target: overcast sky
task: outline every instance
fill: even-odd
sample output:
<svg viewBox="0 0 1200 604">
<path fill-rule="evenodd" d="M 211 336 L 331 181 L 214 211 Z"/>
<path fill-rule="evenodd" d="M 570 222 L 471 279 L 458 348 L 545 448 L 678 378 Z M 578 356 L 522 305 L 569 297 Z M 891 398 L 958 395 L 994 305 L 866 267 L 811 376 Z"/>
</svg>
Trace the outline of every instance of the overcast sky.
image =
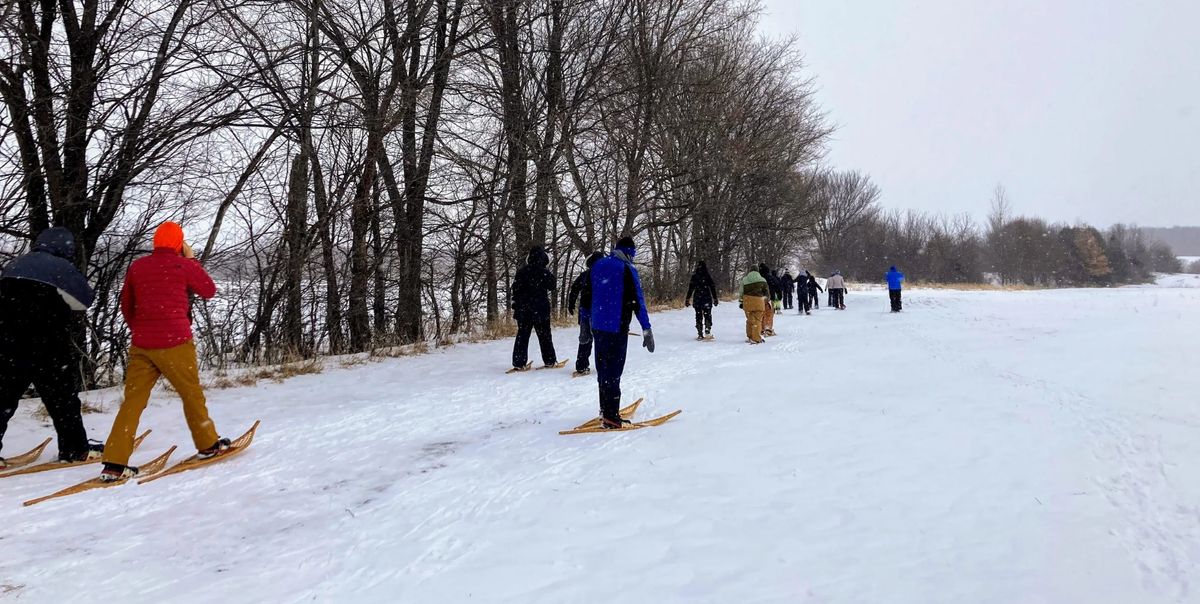
<svg viewBox="0 0 1200 604">
<path fill-rule="evenodd" d="M 763 32 L 771 36 L 798 35 L 809 75 L 816 76 L 819 102 L 838 129 L 830 148 L 830 165 L 869 172 L 883 190 L 885 206 L 984 216 L 995 184 L 1004 184 L 1016 211 L 1069 222 L 1081 220 L 1104 226 L 1121 220 L 1149 226 L 1200 225 L 1200 0 L 913 0 L 764 0 Z"/>
</svg>

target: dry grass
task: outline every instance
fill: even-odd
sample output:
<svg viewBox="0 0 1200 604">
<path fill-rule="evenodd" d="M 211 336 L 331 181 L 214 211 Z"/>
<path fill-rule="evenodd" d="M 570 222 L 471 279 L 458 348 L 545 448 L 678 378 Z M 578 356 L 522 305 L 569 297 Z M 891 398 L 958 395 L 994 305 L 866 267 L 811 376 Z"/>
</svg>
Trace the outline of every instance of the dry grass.
<svg viewBox="0 0 1200 604">
<path fill-rule="evenodd" d="M 318 374 L 324 371 L 324 364 L 320 359 L 314 358 L 276 365 L 263 367 L 240 371 L 233 375 L 223 374 L 218 375 L 204 385 L 204 389 L 224 389 L 255 386 L 260 380 L 268 380 L 279 383 L 287 379 L 301 375 Z M 163 386 L 169 391 L 174 391 L 164 379 Z"/>
</svg>

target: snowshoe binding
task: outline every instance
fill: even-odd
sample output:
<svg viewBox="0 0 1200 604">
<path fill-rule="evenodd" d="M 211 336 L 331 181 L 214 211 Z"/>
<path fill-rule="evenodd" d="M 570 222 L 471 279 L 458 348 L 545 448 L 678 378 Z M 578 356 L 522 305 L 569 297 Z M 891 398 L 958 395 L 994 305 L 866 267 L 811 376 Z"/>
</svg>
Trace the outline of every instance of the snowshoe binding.
<svg viewBox="0 0 1200 604">
<path fill-rule="evenodd" d="M 97 461 L 103 456 L 104 444 L 90 439 L 85 453 L 73 455 L 64 455 L 60 454 L 58 461 L 62 463 L 72 463 L 93 462 Z"/>
<path fill-rule="evenodd" d="M 212 446 L 198 451 L 196 455 L 197 459 L 207 459 L 218 455 L 230 449 L 231 445 L 230 439 L 226 438 L 219 438 L 217 442 Z"/>
<path fill-rule="evenodd" d="M 130 479 L 138 476 L 138 468 L 114 463 L 105 462 L 99 478 L 100 482 L 116 482 Z"/>
<path fill-rule="evenodd" d="M 602 417 L 600 421 L 600 429 L 607 430 L 619 430 L 632 424 L 631 420 L 622 418 L 618 420 L 614 420 Z"/>
</svg>

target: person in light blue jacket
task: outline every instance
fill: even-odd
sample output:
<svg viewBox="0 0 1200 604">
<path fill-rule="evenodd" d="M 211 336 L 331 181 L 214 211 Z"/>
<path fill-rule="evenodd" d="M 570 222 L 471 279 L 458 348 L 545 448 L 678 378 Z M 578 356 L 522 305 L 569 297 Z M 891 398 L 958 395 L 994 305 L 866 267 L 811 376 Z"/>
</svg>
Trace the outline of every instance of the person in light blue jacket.
<svg viewBox="0 0 1200 604">
<path fill-rule="evenodd" d="M 891 312 L 901 312 L 902 308 L 902 283 L 905 277 L 895 266 L 891 266 L 885 277 L 888 285 L 891 308 Z"/>
<path fill-rule="evenodd" d="M 591 269 L 591 300 L 590 319 L 595 348 L 595 363 L 597 371 L 602 428 L 619 430 L 623 424 L 619 412 L 621 397 L 620 383 L 626 361 L 629 326 L 635 314 L 643 332 L 643 345 L 649 352 L 654 353 L 654 341 L 643 291 L 638 273 L 632 262 L 637 250 L 632 237 L 622 237 L 610 255 L 596 262 Z"/>
</svg>

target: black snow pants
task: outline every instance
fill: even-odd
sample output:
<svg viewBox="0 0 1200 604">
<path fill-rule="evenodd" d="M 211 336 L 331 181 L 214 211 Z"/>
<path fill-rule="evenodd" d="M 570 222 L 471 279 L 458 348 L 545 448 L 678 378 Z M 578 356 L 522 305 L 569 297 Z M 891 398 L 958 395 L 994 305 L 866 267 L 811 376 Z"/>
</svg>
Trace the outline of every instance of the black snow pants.
<svg viewBox="0 0 1200 604">
<path fill-rule="evenodd" d="M 809 289 L 808 294 L 812 308 L 819 309 L 819 295 L 816 289 Z"/>
<path fill-rule="evenodd" d="M 0 351 L 0 447 L 11 418 L 17 409 L 21 397 L 32 382 L 47 411 L 57 434 L 60 459 L 79 459 L 87 454 L 88 446 L 86 431 L 81 418 L 81 402 L 78 396 L 80 381 L 77 360 L 68 352 L 43 352 L 26 349 L 26 353 L 13 353 Z"/>
<path fill-rule="evenodd" d="M 626 333 L 615 333 L 600 331 L 594 331 L 595 348 L 600 410 L 602 416 L 613 421 L 620 421 L 619 411 L 621 400 L 621 391 L 620 384 L 626 360 L 628 343 L 630 339 Z"/>
<path fill-rule="evenodd" d="M 695 314 L 695 324 L 698 335 L 703 336 L 711 333 L 711 329 L 713 324 L 712 315 L 712 306 L 707 304 L 699 304 L 694 306 Z"/>
<path fill-rule="evenodd" d="M 783 306 L 784 310 L 793 308 L 793 291 L 789 289 L 785 292 L 783 300 Z"/>
<path fill-rule="evenodd" d="M 550 320 L 546 319 L 533 322 L 518 322 L 518 328 L 512 358 L 513 368 L 524 368 L 528 361 L 528 348 L 531 332 L 536 331 L 543 363 L 547 365 L 554 365 L 557 361 L 552 339 Z"/>
<path fill-rule="evenodd" d="M 845 303 L 844 302 L 845 289 L 841 288 L 834 288 L 829 290 L 830 296 L 830 307 L 840 309 L 844 308 Z"/>
<path fill-rule="evenodd" d="M 593 336 L 590 323 L 590 318 L 585 316 L 579 316 L 579 330 L 578 348 L 575 369 L 578 372 L 588 371 L 590 367 L 590 360 L 593 344 Z"/>
<path fill-rule="evenodd" d="M 892 312 L 900 312 L 902 309 L 902 290 L 898 289 L 890 289 L 889 292 L 890 303 Z"/>
</svg>

